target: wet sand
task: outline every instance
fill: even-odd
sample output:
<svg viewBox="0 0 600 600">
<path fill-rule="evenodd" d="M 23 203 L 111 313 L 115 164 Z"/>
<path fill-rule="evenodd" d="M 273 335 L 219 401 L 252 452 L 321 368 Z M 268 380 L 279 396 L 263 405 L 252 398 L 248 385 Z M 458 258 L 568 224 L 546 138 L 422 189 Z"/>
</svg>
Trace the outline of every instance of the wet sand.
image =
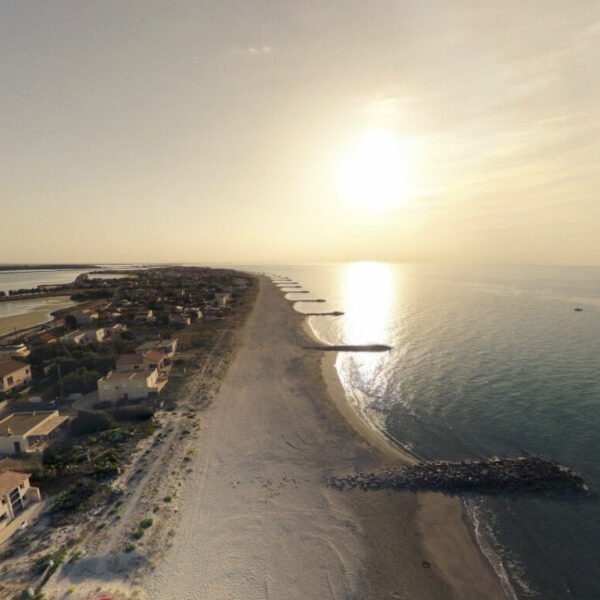
<svg viewBox="0 0 600 600">
<path fill-rule="evenodd" d="M 60 296 L 51 298 L 13 301 L 8 301 L 0 306 L 0 335 L 2 335 L 48 322 L 53 319 L 50 313 L 76 304 L 76 302 L 70 300 L 68 296 Z"/>
<path fill-rule="evenodd" d="M 460 500 L 441 496 L 388 491 L 340 493 L 323 485 L 328 475 L 368 470 L 413 459 L 390 445 L 357 416 L 348 403 L 333 365 L 335 354 L 313 352 L 303 349 L 310 341 L 303 327 L 304 319 L 275 285 L 263 278 L 256 304 L 241 334 L 240 347 L 222 387 L 205 417 L 189 479 L 184 485 L 179 504 L 179 521 L 172 545 L 153 573 L 144 578 L 148 598 L 207 599 L 369 599 L 504 598 L 500 585 L 474 543 L 462 518 Z"/>
</svg>

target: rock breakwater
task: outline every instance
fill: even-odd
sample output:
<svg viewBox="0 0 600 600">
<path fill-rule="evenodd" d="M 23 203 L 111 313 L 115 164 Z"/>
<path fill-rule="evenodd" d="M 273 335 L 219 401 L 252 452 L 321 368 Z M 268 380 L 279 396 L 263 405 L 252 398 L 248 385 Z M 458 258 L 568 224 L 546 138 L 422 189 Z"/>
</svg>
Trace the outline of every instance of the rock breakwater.
<svg viewBox="0 0 600 600">
<path fill-rule="evenodd" d="M 589 494 L 589 489 L 581 475 L 569 468 L 542 457 L 527 456 L 481 460 L 450 462 L 445 461 L 420 463 L 399 469 L 345 476 L 335 476 L 328 478 L 327 485 L 337 490 L 356 489 L 367 491 L 372 490 L 389 489 L 413 491 L 434 491 L 449 494 L 475 493 L 482 494 L 494 494 L 575 492 Z"/>
</svg>

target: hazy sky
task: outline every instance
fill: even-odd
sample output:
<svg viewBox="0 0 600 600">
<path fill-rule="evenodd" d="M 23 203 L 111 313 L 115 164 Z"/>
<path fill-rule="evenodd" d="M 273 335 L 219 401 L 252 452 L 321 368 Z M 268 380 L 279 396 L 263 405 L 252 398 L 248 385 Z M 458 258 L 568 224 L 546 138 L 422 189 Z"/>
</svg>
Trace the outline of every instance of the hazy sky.
<svg viewBox="0 0 600 600">
<path fill-rule="evenodd" d="M 451 260 L 501 263 L 600 264 L 600 1 L 588 1 L 326 1 L 98 1 L 6 0 L 0 4 L 0 261 L 129 261 L 286 262 L 357 260 Z M 410 185 L 387 210 L 372 210 L 368 199 L 356 205 L 347 195 L 353 174 L 340 169 L 345 155 L 371 131 L 384 132 L 401 143 L 404 157 L 398 173 L 409 172 Z M 362 174 L 361 159 L 349 170 Z"/>
</svg>

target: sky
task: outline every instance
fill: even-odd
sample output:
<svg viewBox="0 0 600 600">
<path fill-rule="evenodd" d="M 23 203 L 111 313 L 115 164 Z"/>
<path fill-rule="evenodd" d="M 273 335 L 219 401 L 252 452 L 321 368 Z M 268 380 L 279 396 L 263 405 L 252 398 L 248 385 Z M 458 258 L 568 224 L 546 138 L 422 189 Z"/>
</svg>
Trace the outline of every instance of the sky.
<svg viewBox="0 0 600 600">
<path fill-rule="evenodd" d="M 264 0 L 216 1 L 8 0 L 0 4 L 0 262 L 122 262 L 293 263 L 367 260 L 517 264 L 600 265 L 600 4 L 596 1 L 447 1 Z"/>
</svg>

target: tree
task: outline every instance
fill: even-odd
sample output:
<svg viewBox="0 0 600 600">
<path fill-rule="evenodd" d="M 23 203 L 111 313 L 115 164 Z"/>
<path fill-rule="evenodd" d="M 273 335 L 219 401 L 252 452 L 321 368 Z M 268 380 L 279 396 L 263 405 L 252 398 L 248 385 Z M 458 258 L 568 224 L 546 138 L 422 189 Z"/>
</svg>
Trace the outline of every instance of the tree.
<svg viewBox="0 0 600 600">
<path fill-rule="evenodd" d="M 75 330 L 78 326 L 77 318 L 73 315 L 69 314 L 65 317 L 64 321 L 66 327 L 71 330 Z"/>
</svg>

